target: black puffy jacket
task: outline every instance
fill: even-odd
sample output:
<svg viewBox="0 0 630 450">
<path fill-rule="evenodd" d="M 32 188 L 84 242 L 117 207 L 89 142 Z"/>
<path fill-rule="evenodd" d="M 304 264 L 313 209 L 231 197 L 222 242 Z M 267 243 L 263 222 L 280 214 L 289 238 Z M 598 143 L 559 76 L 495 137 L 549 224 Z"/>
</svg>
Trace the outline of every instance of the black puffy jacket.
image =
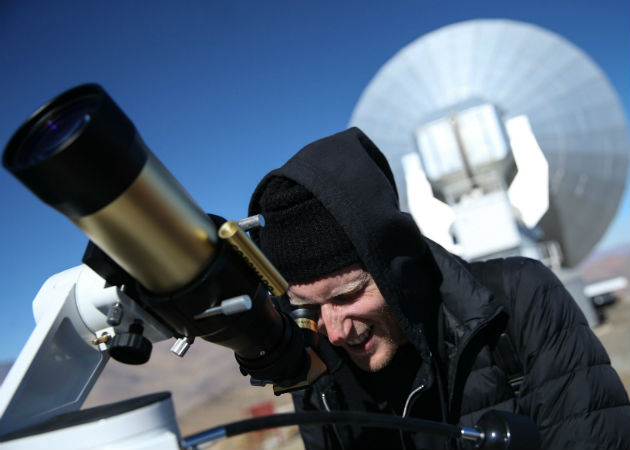
<svg viewBox="0 0 630 450">
<path fill-rule="evenodd" d="M 630 449 L 630 408 L 627 395 L 602 346 L 590 329 L 580 310 L 557 278 L 539 262 L 523 258 L 511 258 L 504 261 L 502 270 L 503 290 L 507 299 L 505 307 L 471 273 L 468 264 L 422 236 L 411 216 L 399 210 L 398 199 L 391 171 L 383 155 L 359 129 L 353 128 L 307 145 L 281 168 L 266 175 L 255 191 L 250 204 L 250 214 L 259 213 L 258 197 L 271 176 L 280 175 L 294 180 L 309 189 L 331 213 L 346 232 L 418 356 L 420 363 L 404 407 L 406 415 L 433 418 L 436 410 L 443 421 L 472 427 L 482 414 L 489 409 L 499 409 L 528 415 L 538 424 L 542 438 L 542 449 Z M 293 394 L 296 410 L 354 410 L 387 412 L 387 408 L 362 384 L 343 353 L 323 340 L 320 352 L 328 367 L 328 373 L 306 390 Z M 435 440 L 420 434 L 402 436 L 381 430 L 336 425 L 327 427 L 311 426 L 300 427 L 306 449 L 400 448 L 404 439 L 408 448 L 435 448 L 458 445 L 451 441 Z M 495 346 L 498 334 L 507 330 L 525 373 L 518 397 L 514 395 L 504 366 L 497 361 Z"/>
</svg>

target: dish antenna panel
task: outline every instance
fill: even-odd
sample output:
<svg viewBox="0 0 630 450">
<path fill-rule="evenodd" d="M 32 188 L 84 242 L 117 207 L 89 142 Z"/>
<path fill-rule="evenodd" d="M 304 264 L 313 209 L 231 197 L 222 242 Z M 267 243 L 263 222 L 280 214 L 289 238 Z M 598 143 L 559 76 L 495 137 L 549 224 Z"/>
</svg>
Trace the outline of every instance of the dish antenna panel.
<svg viewBox="0 0 630 450">
<path fill-rule="evenodd" d="M 628 139 L 626 118 L 618 98 L 604 74 L 585 53 L 558 35 L 533 25 L 507 20 L 475 20 L 450 25 L 425 35 L 403 48 L 379 70 L 362 94 L 351 118 L 351 125 L 361 127 L 384 152 L 392 166 L 400 192 L 401 206 L 412 213 L 424 233 L 451 250 L 471 259 L 518 254 L 536 257 L 553 266 L 574 267 L 584 258 L 601 238 L 616 213 L 625 186 L 628 161 Z"/>
</svg>

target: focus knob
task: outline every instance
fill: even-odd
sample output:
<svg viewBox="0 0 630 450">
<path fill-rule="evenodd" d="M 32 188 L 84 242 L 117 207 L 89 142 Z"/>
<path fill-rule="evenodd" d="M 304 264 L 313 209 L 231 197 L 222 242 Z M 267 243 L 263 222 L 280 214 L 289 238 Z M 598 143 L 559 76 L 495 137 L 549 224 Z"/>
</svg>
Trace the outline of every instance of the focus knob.
<svg viewBox="0 0 630 450">
<path fill-rule="evenodd" d="M 149 360 L 152 349 L 152 344 L 147 338 L 143 336 L 143 328 L 140 323 L 136 322 L 130 325 L 128 332 L 117 333 L 113 338 L 109 349 L 109 353 L 112 358 L 122 363 L 136 365 L 144 364 Z"/>
</svg>

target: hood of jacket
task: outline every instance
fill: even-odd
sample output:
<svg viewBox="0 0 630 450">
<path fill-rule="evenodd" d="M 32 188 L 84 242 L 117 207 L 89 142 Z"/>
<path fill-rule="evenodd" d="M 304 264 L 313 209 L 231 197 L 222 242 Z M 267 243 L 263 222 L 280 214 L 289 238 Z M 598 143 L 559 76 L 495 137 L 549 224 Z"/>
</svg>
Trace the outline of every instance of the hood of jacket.
<svg viewBox="0 0 630 450">
<path fill-rule="evenodd" d="M 492 299 L 490 292 L 478 283 L 465 268 L 464 263 L 422 235 L 411 215 L 400 210 L 394 178 L 386 159 L 371 140 L 359 128 L 352 128 L 311 143 L 301 150 L 284 165 L 266 175 L 255 190 L 249 206 L 249 215 L 261 213 L 259 202 L 262 191 L 273 176 L 283 176 L 300 184 L 310 191 L 334 217 L 354 246 L 367 271 L 372 275 L 398 324 L 424 360 L 429 360 L 437 335 L 438 310 L 443 305 L 460 327 L 456 338 L 465 338 L 481 321 L 495 313 L 498 306 Z"/>
</svg>

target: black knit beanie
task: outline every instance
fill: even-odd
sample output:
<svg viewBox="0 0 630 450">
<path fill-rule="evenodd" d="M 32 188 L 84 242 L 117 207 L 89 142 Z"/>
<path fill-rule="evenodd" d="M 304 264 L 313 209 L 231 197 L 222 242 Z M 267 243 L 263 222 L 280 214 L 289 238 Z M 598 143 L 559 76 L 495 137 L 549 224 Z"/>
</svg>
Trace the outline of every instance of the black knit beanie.
<svg viewBox="0 0 630 450">
<path fill-rule="evenodd" d="M 354 247 L 343 230 L 326 208 L 304 187 L 285 177 L 276 176 L 270 178 L 259 198 L 260 212 L 265 217 L 265 227 L 257 230 L 253 235 L 261 250 L 289 282 L 299 282 L 314 279 L 355 263 L 360 260 Z"/>
</svg>

